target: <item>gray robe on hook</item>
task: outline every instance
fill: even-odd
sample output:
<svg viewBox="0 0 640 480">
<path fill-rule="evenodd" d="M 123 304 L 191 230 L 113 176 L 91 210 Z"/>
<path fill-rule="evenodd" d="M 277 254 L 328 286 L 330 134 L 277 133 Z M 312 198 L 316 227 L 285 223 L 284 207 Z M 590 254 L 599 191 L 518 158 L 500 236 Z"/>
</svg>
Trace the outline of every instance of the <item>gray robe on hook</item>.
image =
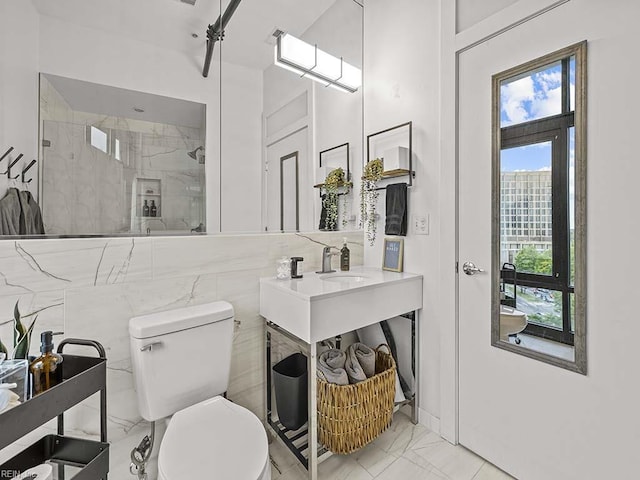
<svg viewBox="0 0 640 480">
<path fill-rule="evenodd" d="M 26 191 L 20 191 L 15 188 L 10 188 L 0 202 L 0 235 L 25 235 L 44 234 L 45 232 L 40 208 L 30 192 Z"/>
</svg>

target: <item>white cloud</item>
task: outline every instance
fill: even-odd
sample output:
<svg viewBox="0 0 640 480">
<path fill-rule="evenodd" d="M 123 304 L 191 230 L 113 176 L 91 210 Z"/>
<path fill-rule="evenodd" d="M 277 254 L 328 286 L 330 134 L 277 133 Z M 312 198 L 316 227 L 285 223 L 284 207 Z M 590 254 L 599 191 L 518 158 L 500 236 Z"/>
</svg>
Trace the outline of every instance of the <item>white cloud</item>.
<svg viewBox="0 0 640 480">
<path fill-rule="evenodd" d="M 546 70 L 517 80 L 506 84 L 501 87 L 501 96 L 502 110 L 506 118 L 502 125 L 515 124 L 538 118 L 543 118 L 561 113 L 561 89 L 562 75 L 560 70 Z"/>
<path fill-rule="evenodd" d="M 549 166 L 544 166 L 538 169 L 539 172 L 551 171 L 551 167 Z"/>
<path fill-rule="evenodd" d="M 546 91 L 560 87 L 562 79 L 562 75 L 560 70 L 555 70 L 553 71 L 545 71 L 535 74 L 535 79 L 540 85 L 544 91 Z"/>
<path fill-rule="evenodd" d="M 536 92 L 536 96 L 531 105 L 531 113 L 532 118 L 543 118 L 561 113 L 561 87 L 557 87 L 543 92 L 540 91 Z"/>
<path fill-rule="evenodd" d="M 507 84 L 501 87 L 501 98 L 502 108 L 507 118 L 506 124 L 519 123 L 526 121 L 529 117 L 529 113 L 524 103 L 529 102 L 534 100 L 534 83 L 532 77 L 526 77 Z"/>
</svg>

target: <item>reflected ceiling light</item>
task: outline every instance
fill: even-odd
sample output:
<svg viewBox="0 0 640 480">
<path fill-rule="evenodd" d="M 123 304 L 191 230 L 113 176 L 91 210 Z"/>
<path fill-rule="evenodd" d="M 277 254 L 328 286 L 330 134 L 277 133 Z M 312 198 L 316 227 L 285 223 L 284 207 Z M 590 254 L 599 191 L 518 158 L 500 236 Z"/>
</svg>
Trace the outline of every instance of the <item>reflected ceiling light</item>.
<svg viewBox="0 0 640 480">
<path fill-rule="evenodd" d="M 361 85 L 361 70 L 344 61 L 321 50 L 314 45 L 309 44 L 287 33 L 281 33 L 277 38 L 275 49 L 275 64 L 281 67 L 334 88 L 352 93 L 358 90 Z"/>
</svg>

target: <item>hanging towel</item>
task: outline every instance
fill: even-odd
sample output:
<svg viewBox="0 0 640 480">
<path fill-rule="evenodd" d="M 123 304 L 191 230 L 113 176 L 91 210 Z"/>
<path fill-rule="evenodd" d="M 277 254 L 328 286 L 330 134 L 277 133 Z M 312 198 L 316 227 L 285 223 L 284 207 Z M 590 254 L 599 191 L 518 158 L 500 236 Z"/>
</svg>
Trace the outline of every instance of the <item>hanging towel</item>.
<svg viewBox="0 0 640 480">
<path fill-rule="evenodd" d="M 385 234 L 392 235 L 406 236 L 407 230 L 407 183 L 390 184 L 386 188 L 386 213 Z"/>
<path fill-rule="evenodd" d="M 327 223 L 327 210 L 325 206 L 325 202 L 326 194 L 322 194 L 321 197 L 321 210 L 319 226 L 319 230 L 326 231 L 330 231 L 337 230 L 337 224 L 332 227 L 334 228 L 328 228 Z"/>
<path fill-rule="evenodd" d="M 374 350 L 368 346 L 362 343 L 353 343 L 349 348 L 349 352 L 353 351 L 355 355 L 367 378 L 372 377 L 375 373 L 375 363 L 376 355 Z"/>
<path fill-rule="evenodd" d="M 318 356 L 317 369 L 317 376 L 322 379 L 330 383 L 341 385 L 349 385 L 349 379 L 345 367 L 345 363 L 346 357 L 345 353 L 337 349 L 329 349 Z"/>
</svg>

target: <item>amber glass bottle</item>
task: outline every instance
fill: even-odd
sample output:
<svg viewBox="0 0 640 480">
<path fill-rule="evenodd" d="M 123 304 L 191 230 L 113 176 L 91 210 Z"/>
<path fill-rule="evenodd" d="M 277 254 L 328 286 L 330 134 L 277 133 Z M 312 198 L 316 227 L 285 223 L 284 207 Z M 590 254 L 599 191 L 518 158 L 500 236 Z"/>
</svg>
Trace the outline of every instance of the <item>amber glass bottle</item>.
<svg viewBox="0 0 640 480">
<path fill-rule="evenodd" d="M 46 331 L 41 334 L 41 350 L 42 355 L 32 362 L 30 367 L 33 377 L 34 386 L 32 394 L 36 395 L 41 393 L 56 385 L 62 381 L 62 366 L 63 358 L 60 354 L 53 353 L 53 332 Z"/>
<path fill-rule="evenodd" d="M 344 238 L 344 241 L 343 246 L 341 250 L 340 267 L 341 271 L 349 271 L 350 269 L 350 252 L 348 247 L 347 246 L 347 238 Z"/>
</svg>

